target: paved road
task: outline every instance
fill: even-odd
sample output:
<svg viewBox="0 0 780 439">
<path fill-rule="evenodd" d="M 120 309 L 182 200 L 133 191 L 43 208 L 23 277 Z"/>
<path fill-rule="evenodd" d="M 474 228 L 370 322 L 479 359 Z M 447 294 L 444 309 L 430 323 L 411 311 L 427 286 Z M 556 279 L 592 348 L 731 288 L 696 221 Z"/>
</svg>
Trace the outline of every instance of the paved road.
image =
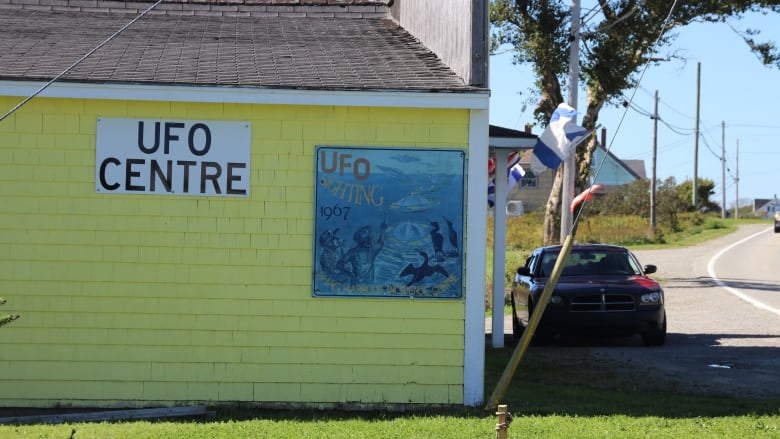
<svg viewBox="0 0 780 439">
<path fill-rule="evenodd" d="M 780 396 L 780 271 L 772 267 L 780 263 L 780 234 L 773 234 L 768 224 L 741 225 L 737 232 L 699 245 L 684 248 L 634 251 L 641 263 L 658 265 L 658 271 L 654 276 L 662 282 L 665 290 L 669 332 L 666 344 L 660 347 L 643 347 L 640 338 L 605 340 L 565 340 L 551 346 L 532 347 L 528 354 L 548 356 L 554 361 L 599 365 L 610 368 L 617 374 L 650 377 L 645 388 L 738 396 Z"/>
<path fill-rule="evenodd" d="M 658 276 L 665 288 L 669 335 L 666 345 L 657 349 L 606 348 L 596 350 L 600 354 L 623 361 L 642 362 L 664 373 L 690 390 L 706 393 L 759 396 L 780 395 L 780 271 L 773 267 L 780 263 L 780 234 L 774 234 L 767 224 L 742 225 L 737 232 L 700 245 L 679 249 L 652 250 L 635 252 L 642 263 L 656 263 L 659 267 Z"/>
</svg>

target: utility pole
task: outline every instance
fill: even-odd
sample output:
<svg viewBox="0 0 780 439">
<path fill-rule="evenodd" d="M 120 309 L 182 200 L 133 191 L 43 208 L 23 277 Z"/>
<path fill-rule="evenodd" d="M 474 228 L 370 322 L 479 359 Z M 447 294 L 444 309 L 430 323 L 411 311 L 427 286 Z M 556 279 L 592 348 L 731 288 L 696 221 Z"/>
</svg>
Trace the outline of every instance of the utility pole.
<svg viewBox="0 0 780 439">
<path fill-rule="evenodd" d="M 735 184 L 736 192 L 735 197 L 736 195 L 735 202 L 735 219 L 738 220 L 739 218 L 739 139 L 737 139 L 736 148 L 736 169 Z"/>
<path fill-rule="evenodd" d="M 657 143 L 658 121 L 659 117 L 658 112 L 658 102 L 659 100 L 657 88 L 655 91 L 654 107 L 653 122 L 654 120 L 653 135 L 653 146 L 651 178 L 650 207 L 650 212 L 651 228 L 655 233 L 656 225 L 656 174 L 657 152 Z"/>
<path fill-rule="evenodd" d="M 722 154 L 721 158 L 722 166 L 722 206 L 721 210 L 722 214 L 721 216 L 724 220 L 726 217 L 726 190 L 725 192 L 726 184 L 726 169 L 725 146 L 725 121 L 722 121 Z"/>
<path fill-rule="evenodd" d="M 699 132 L 700 101 L 700 88 L 701 66 L 700 61 L 697 65 L 696 110 L 695 130 L 694 151 L 694 162 L 692 199 L 694 210 L 697 206 L 698 176 L 698 154 Z"/>
<path fill-rule="evenodd" d="M 573 148 L 566 156 L 563 163 L 563 171 L 561 201 L 561 213 L 560 242 L 563 243 L 572 228 L 573 222 L 572 213 L 569 208 L 573 198 L 576 174 L 576 148 Z M 580 0 L 572 0 L 571 11 L 571 44 L 569 62 L 569 86 L 568 103 L 573 109 L 577 110 L 578 91 L 580 28 Z M 576 122 L 576 116 L 573 122 Z"/>
</svg>

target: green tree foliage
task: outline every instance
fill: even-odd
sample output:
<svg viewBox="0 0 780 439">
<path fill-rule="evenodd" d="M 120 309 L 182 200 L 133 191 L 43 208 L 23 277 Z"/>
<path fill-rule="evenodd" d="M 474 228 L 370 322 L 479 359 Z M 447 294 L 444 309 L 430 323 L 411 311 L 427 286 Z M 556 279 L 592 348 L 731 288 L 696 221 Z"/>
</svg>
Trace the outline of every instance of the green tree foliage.
<svg viewBox="0 0 780 439">
<path fill-rule="evenodd" d="M 696 22 L 724 22 L 728 19 L 738 19 L 748 12 L 780 13 L 780 0 L 768 1 L 728 0 L 719 1 L 705 0 L 672 2 L 665 0 L 599 0 L 594 10 L 583 10 L 585 27 L 581 30 L 582 42 L 579 64 L 579 79 L 587 91 L 587 104 L 581 124 L 592 131 L 597 125 L 599 113 L 604 104 L 620 104 L 624 92 L 636 86 L 645 65 L 667 58 L 661 51 L 675 39 L 675 29 Z M 571 0 L 492 0 L 490 6 L 490 21 L 493 25 L 492 50 L 508 44 L 514 49 L 514 63 L 531 65 L 536 80 L 534 86 L 539 98 L 534 113 L 537 120 L 543 127 L 559 103 L 564 102 L 562 90 L 568 80 L 570 47 L 573 40 L 570 25 Z M 748 30 L 742 35 L 748 49 L 756 53 L 764 64 L 780 67 L 780 52 L 775 44 L 757 41 L 758 30 Z M 579 144 L 576 152 L 577 161 L 576 194 L 587 186 L 592 157 L 596 144 L 595 139 Z M 545 224 L 560 212 L 561 173 L 559 171 L 547 207 Z M 556 230 L 545 226 L 545 242 L 551 242 Z"/>
<path fill-rule="evenodd" d="M 650 218 L 650 186 L 648 180 L 640 180 L 624 185 L 618 190 L 596 196 L 586 207 L 586 213 L 593 215 L 616 216 L 634 216 L 644 218 Z M 679 218 L 680 214 L 692 211 L 691 200 L 692 183 L 688 181 L 678 185 L 672 176 L 656 185 L 656 213 L 658 224 L 672 231 L 679 231 Z M 700 188 L 708 183 L 700 178 Z"/>
<path fill-rule="evenodd" d="M 715 184 L 713 180 L 699 178 L 697 181 L 697 204 L 694 209 L 694 206 L 692 206 L 693 184 L 692 180 L 687 180 L 680 184 L 677 188 L 680 198 L 684 199 L 691 210 L 700 210 L 705 212 L 715 210 L 720 210 L 720 205 L 711 201 L 709 198 L 714 192 Z"/>
<path fill-rule="evenodd" d="M 671 177 L 659 184 L 656 190 L 656 211 L 659 224 L 665 225 L 674 231 L 679 231 L 679 214 L 689 211 L 691 207 L 690 198 L 686 199 L 681 197 L 680 191 L 675 179 Z"/>
<path fill-rule="evenodd" d="M 619 190 L 610 192 L 603 194 L 597 194 L 586 211 L 589 213 L 611 215 L 630 215 L 648 218 L 650 211 L 650 185 L 648 181 L 644 180 L 639 180 L 622 186 Z"/>
</svg>

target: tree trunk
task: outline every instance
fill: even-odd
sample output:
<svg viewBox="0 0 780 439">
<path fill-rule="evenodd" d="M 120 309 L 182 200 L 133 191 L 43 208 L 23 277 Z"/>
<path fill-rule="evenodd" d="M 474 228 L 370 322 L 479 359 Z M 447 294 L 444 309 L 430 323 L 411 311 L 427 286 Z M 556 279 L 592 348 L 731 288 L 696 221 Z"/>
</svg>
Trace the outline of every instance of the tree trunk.
<svg viewBox="0 0 780 439">
<path fill-rule="evenodd" d="M 563 168 L 559 167 L 556 173 L 546 206 L 544 224 L 544 245 L 550 245 L 559 243 L 560 229 L 560 199 L 563 180 Z"/>
</svg>

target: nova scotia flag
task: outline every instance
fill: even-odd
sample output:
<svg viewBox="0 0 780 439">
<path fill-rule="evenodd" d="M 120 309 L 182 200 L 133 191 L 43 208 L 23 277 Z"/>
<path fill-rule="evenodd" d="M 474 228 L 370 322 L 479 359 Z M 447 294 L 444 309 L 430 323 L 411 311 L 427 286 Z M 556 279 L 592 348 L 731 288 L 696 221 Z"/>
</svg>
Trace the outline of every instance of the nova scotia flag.
<svg viewBox="0 0 780 439">
<path fill-rule="evenodd" d="M 516 152 L 511 152 L 508 158 L 507 181 L 507 193 L 516 186 L 525 175 L 525 171 L 519 163 L 520 158 L 520 154 Z M 488 205 L 493 208 L 495 204 L 495 163 L 493 159 L 490 159 L 489 164 L 489 174 L 491 174 L 491 178 L 488 185 Z"/>
<path fill-rule="evenodd" d="M 535 145 L 532 159 L 531 168 L 535 174 L 540 174 L 548 168 L 557 169 L 560 164 L 571 152 L 573 148 L 589 134 L 585 128 L 576 125 L 576 110 L 565 103 L 561 103 L 553 113 L 549 123 Z"/>
</svg>

